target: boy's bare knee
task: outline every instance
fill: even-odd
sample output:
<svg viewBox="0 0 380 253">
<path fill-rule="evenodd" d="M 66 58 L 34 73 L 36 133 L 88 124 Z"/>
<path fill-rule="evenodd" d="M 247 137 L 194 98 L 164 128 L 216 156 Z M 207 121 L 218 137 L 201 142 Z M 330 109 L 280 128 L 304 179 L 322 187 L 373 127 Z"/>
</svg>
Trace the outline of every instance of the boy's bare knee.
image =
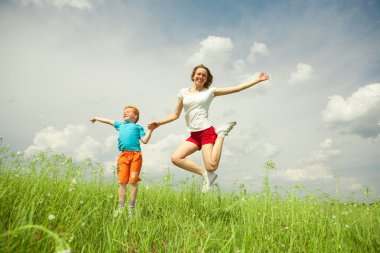
<svg viewBox="0 0 380 253">
<path fill-rule="evenodd" d="M 138 173 L 136 172 L 132 172 L 131 175 L 132 179 L 134 179 L 138 178 Z"/>
</svg>

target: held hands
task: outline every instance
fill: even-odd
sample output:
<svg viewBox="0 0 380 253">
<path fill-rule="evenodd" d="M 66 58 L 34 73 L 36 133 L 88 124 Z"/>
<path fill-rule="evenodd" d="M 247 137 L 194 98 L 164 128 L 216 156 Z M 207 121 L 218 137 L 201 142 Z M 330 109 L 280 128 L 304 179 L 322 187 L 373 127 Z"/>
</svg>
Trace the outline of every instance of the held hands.
<svg viewBox="0 0 380 253">
<path fill-rule="evenodd" d="M 148 129 L 153 131 L 155 129 L 160 126 L 159 125 L 157 122 L 152 122 L 148 124 Z"/>
</svg>

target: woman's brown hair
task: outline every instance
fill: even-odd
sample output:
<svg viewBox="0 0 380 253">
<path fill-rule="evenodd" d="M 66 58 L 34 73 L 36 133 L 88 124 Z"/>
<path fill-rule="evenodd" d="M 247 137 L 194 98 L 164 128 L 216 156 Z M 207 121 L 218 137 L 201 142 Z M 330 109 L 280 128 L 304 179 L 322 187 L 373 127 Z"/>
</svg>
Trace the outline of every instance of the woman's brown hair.
<svg viewBox="0 0 380 253">
<path fill-rule="evenodd" d="M 213 76 L 208 68 L 202 64 L 195 66 L 193 69 L 191 76 L 191 80 L 194 81 L 194 77 L 195 73 L 198 68 L 202 68 L 206 70 L 207 72 L 207 79 L 204 85 L 205 88 L 210 88 L 208 87 L 212 84 L 213 80 Z"/>
</svg>

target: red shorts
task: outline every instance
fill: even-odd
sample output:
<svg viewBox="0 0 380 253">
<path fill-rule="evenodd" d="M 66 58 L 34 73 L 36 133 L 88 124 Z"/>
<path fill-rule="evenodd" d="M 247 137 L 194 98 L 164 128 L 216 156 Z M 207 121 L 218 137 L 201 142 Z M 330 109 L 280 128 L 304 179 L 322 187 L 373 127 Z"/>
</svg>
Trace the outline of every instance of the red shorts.
<svg viewBox="0 0 380 253">
<path fill-rule="evenodd" d="M 200 150 L 202 145 L 209 144 L 211 143 L 214 144 L 217 138 L 217 135 L 213 126 L 211 126 L 211 127 L 204 130 L 199 131 L 195 132 L 191 132 L 191 134 L 189 138 L 185 140 L 191 142 L 197 145 L 199 150 Z"/>
<path fill-rule="evenodd" d="M 142 165 L 142 155 L 140 151 L 122 151 L 119 156 L 118 159 L 117 174 L 119 179 L 119 183 L 123 184 L 127 184 L 129 182 L 133 183 L 137 183 L 142 180 L 139 177 Z"/>
</svg>

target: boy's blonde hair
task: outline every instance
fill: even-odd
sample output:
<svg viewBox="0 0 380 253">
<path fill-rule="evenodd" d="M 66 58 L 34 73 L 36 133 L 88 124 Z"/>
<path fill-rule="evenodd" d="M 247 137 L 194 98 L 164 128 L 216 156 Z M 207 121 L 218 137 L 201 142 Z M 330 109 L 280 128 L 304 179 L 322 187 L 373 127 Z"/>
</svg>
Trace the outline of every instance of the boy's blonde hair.
<svg viewBox="0 0 380 253">
<path fill-rule="evenodd" d="M 124 107 L 124 110 L 128 108 L 132 109 L 134 113 L 137 117 L 135 122 L 136 124 L 139 119 L 139 110 L 135 107 L 131 105 L 128 105 Z"/>
</svg>

